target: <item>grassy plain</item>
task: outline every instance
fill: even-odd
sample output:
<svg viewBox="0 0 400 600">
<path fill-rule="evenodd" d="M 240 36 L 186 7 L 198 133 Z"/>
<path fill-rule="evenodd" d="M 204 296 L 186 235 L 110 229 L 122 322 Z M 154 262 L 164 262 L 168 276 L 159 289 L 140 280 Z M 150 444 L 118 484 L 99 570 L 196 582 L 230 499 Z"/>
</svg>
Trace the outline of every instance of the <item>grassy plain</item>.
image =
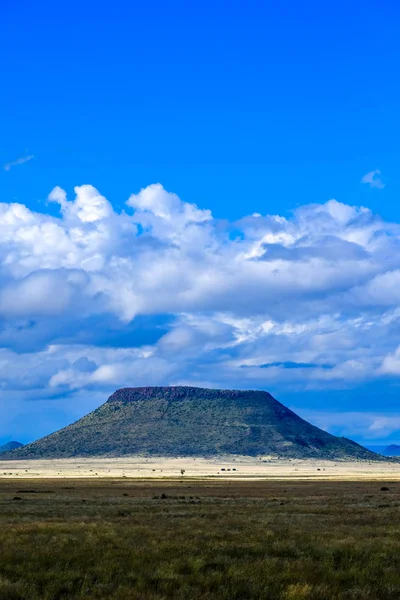
<svg viewBox="0 0 400 600">
<path fill-rule="evenodd" d="M 252 479 L 309 480 L 374 480 L 400 480 L 400 460 L 396 459 L 369 462 L 365 461 L 333 461 L 309 459 L 305 460 L 295 459 L 291 460 L 268 456 L 262 457 L 251 457 L 226 455 L 208 458 L 181 457 L 177 458 L 156 456 L 150 457 L 137 455 L 124 458 L 105 458 L 101 457 L 61 459 L 19 460 L 0 460 L 0 479 L 20 478 L 124 478 L 155 479 L 180 477 L 183 469 L 187 478 Z"/>
<path fill-rule="evenodd" d="M 69 479 L 0 479 L 0 600 L 108 599 L 113 600 L 193 599 L 253 600 L 399 600 L 400 593 L 400 482 L 277 481 L 163 480 L 134 480 L 126 479 Z"/>
</svg>

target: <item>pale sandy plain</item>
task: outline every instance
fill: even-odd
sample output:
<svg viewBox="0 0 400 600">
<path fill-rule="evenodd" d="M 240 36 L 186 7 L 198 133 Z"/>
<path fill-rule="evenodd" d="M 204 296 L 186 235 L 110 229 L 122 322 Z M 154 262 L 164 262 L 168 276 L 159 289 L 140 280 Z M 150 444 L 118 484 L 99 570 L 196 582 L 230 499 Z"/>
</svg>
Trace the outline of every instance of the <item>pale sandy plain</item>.
<svg viewBox="0 0 400 600">
<path fill-rule="evenodd" d="M 205 458 L 182 457 L 178 458 L 133 456 L 125 458 L 83 458 L 50 460 L 0 461 L 0 479 L 23 478 L 130 478 L 138 479 L 157 478 L 199 478 L 226 479 L 311 480 L 400 480 L 400 462 L 362 462 L 303 460 L 292 460 L 263 457 L 256 458 L 236 456 Z"/>
</svg>

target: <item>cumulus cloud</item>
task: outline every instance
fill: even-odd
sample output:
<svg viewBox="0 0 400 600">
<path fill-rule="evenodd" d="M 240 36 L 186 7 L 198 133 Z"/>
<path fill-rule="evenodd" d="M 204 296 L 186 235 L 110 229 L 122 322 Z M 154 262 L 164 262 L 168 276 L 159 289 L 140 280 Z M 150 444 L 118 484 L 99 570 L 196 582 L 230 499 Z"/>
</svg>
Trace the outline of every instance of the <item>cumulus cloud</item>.
<svg viewBox="0 0 400 600">
<path fill-rule="evenodd" d="M 378 168 L 374 170 L 369 172 L 362 177 L 361 182 L 361 183 L 365 184 L 369 184 L 371 188 L 374 188 L 383 189 L 385 186 L 381 176 L 381 172 Z"/>
<path fill-rule="evenodd" d="M 156 183 L 130 196 L 123 211 L 119 212 L 91 185 L 78 186 L 72 199 L 58 186 L 50 193 L 49 200 L 60 206 L 59 217 L 36 213 L 20 203 L 0 203 L 0 389 L 27 399 L 63 398 L 89 391 L 105 396 L 117 387 L 129 385 L 189 383 L 222 387 L 320 389 L 357 385 L 361 382 L 400 376 L 398 343 L 400 331 L 400 225 L 384 221 L 366 208 L 346 205 L 335 200 L 300 207 L 290 216 L 251 214 L 231 224 L 214 219 L 210 211 L 182 200 Z"/>
<path fill-rule="evenodd" d="M 380 369 L 380 373 L 388 375 L 400 375 L 400 346 L 395 349 L 394 352 L 389 353 L 384 357 Z"/>
<path fill-rule="evenodd" d="M 36 317 L 40 315 L 49 316 L 57 314 L 62 314 L 66 311 L 78 306 L 84 302 L 80 297 L 88 281 L 88 277 L 85 271 L 76 269 L 44 269 L 35 271 L 20 279 L 11 281 L 0 289 L 0 316 L 7 317 Z"/>
<path fill-rule="evenodd" d="M 13 167 L 21 165 L 33 159 L 35 155 L 27 155 L 29 156 L 21 157 L 15 160 L 4 164 L 4 167 L 3 167 L 5 171 L 10 171 Z"/>
</svg>

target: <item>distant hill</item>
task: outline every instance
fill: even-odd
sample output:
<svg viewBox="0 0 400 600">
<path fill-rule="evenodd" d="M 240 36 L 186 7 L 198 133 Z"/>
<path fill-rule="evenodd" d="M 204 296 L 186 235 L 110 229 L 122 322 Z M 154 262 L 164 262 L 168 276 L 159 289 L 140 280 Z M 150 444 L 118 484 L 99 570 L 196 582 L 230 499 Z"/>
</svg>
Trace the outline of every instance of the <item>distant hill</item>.
<svg viewBox="0 0 400 600">
<path fill-rule="evenodd" d="M 384 445 L 376 445 L 366 444 L 366 446 L 365 447 L 373 452 L 381 455 L 385 455 L 386 446 Z"/>
<path fill-rule="evenodd" d="M 190 387 L 144 387 L 119 389 L 103 405 L 78 421 L 57 432 L 5 455 L 1 458 L 19 459 L 107 456 L 111 457 L 141 454 L 164 456 L 208 456 L 226 454 L 249 455 L 270 455 L 291 458 L 346 459 L 378 460 L 382 458 L 348 439 L 336 437 L 308 423 L 277 401 L 268 392 L 209 389 Z"/>
<path fill-rule="evenodd" d="M 392 457 L 399 457 L 400 455 L 400 445 L 392 444 L 386 448 L 384 452 L 385 456 Z"/>
<path fill-rule="evenodd" d="M 12 451 L 19 448 L 23 447 L 23 444 L 17 441 L 11 441 L 1 446 L 0 447 L 0 454 L 6 452 Z"/>
</svg>

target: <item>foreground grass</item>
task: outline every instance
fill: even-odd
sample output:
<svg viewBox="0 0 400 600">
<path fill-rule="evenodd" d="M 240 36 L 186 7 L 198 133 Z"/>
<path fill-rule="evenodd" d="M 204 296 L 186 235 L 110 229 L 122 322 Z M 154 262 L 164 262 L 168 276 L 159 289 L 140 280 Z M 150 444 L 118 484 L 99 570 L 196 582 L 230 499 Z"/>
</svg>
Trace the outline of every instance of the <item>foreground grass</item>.
<svg viewBox="0 0 400 600">
<path fill-rule="evenodd" d="M 301 600 L 332 600 L 351 599 L 398 600 L 400 596 L 400 484 L 325 482 L 198 482 L 185 480 L 181 482 L 89 481 L 2 481 L 0 485 L 0 599 L 48 600 L 67 598 L 78 600 L 104 598 L 113 600 L 148 599 Z"/>
</svg>

